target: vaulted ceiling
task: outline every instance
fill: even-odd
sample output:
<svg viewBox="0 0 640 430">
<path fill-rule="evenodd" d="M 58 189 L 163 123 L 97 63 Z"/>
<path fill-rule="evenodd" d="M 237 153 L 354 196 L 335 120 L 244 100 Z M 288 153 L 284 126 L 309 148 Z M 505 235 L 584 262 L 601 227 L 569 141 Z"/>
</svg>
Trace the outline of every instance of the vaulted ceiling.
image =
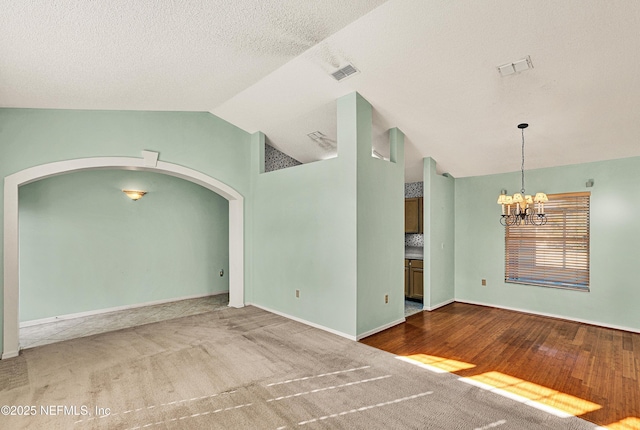
<svg viewBox="0 0 640 430">
<path fill-rule="evenodd" d="M 459 177 L 514 171 L 520 169 L 520 121 L 531 124 L 526 132 L 527 168 L 547 167 L 640 155 L 640 2 L 633 0 L 498 0 L 477 2 L 469 0 L 322 0 L 164 0 L 152 1 L 0 0 L 0 107 L 185 111 L 208 111 L 250 132 L 264 131 L 270 143 L 303 163 L 329 157 L 335 152 L 335 99 L 356 90 L 374 106 L 374 147 L 384 155 L 387 128 L 398 127 L 406 134 L 406 181 L 422 179 L 422 157 L 434 157 L 440 171 Z M 502 77 L 497 67 L 530 56 L 532 68 Z M 350 62 L 361 72 L 338 83 L 329 74 Z M 323 146 L 306 135 L 318 130 L 327 136 Z"/>
</svg>

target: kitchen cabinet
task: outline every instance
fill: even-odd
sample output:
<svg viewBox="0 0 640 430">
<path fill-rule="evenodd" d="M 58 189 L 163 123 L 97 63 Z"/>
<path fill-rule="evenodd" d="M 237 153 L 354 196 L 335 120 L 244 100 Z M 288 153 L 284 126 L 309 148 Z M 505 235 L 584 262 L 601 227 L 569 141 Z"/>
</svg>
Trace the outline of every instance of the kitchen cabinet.
<svg viewBox="0 0 640 430">
<path fill-rule="evenodd" d="M 423 198 L 422 197 L 418 198 L 405 198 L 405 233 L 423 233 Z"/>
<path fill-rule="evenodd" d="M 423 260 L 411 260 L 405 259 L 405 296 L 408 298 L 418 300 L 423 300 L 424 293 Z"/>
<path fill-rule="evenodd" d="M 405 297 L 409 297 L 410 293 L 410 260 L 405 259 L 405 272 L 404 270 L 405 276 L 405 284 L 404 293 Z"/>
</svg>

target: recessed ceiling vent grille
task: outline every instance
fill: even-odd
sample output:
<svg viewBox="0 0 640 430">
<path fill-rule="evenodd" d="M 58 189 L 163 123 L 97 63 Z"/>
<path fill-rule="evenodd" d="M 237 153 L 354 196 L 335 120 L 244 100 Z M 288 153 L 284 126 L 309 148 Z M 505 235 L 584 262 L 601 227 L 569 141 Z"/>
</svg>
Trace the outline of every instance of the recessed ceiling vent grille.
<svg viewBox="0 0 640 430">
<path fill-rule="evenodd" d="M 353 65 L 349 64 L 347 64 L 347 65 L 339 69 L 331 74 L 337 81 L 340 81 L 352 75 L 359 73 L 359 72 Z"/>
<path fill-rule="evenodd" d="M 315 132 L 308 133 L 307 136 L 311 139 L 317 142 L 321 141 L 326 137 L 322 132 L 318 131 L 313 131 Z"/>
<path fill-rule="evenodd" d="M 508 63 L 497 67 L 499 72 L 502 77 L 516 73 L 522 72 L 522 71 L 533 68 L 533 65 L 530 56 L 526 57 L 512 63 Z"/>
</svg>

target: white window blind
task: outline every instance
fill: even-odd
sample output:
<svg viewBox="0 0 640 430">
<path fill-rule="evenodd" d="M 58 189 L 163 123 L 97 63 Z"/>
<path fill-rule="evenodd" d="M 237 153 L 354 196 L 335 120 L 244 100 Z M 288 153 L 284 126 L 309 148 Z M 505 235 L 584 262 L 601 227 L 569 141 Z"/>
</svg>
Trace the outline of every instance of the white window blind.
<svg viewBox="0 0 640 430">
<path fill-rule="evenodd" d="M 589 252 L 590 234 L 589 227 L 590 195 L 589 191 L 580 193 L 548 194 L 549 201 L 545 205 L 545 213 L 548 219 L 547 223 L 541 226 L 527 225 L 507 226 L 505 236 L 506 261 L 505 268 L 505 282 L 544 286 L 549 287 L 575 289 L 589 291 Z"/>
</svg>

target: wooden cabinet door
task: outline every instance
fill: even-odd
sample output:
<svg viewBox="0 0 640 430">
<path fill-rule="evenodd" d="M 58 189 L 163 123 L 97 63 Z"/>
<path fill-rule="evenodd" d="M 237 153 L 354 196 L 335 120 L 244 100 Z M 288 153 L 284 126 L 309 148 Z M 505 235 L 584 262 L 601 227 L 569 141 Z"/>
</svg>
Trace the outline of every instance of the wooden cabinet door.
<svg viewBox="0 0 640 430">
<path fill-rule="evenodd" d="M 409 260 L 405 260 L 405 282 L 404 293 L 406 297 L 410 297 L 410 271 Z"/>
<path fill-rule="evenodd" d="M 420 232 L 420 198 L 409 198 L 405 200 L 405 233 L 416 233 Z"/>
<path fill-rule="evenodd" d="M 410 269 L 410 284 L 409 288 L 410 292 L 410 297 L 414 299 L 418 299 L 422 300 L 424 295 L 424 289 L 423 268 L 424 262 L 421 260 L 411 260 Z"/>
<path fill-rule="evenodd" d="M 415 299 L 423 299 L 424 294 L 423 289 L 424 291 L 423 268 L 417 268 L 411 267 L 411 287 L 412 293 L 411 297 Z"/>
<path fill-rule="evenodd" d="M 418 206 L 418 210 L 419 216 L 418 215 L 419 223 L 419 233 L 423 233 L 424 231 L 424 202 L 423 198 L 419 198 Z"/>
</svg>

